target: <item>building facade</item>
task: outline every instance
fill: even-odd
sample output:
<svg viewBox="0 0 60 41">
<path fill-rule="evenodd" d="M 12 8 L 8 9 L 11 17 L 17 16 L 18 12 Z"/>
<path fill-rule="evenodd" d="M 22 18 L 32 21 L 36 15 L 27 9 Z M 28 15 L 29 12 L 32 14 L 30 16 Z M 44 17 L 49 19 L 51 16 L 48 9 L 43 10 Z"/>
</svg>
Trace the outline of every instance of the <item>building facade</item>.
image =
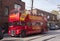
<svg viewBox="0 0 60 41">
<path fill-rule="evenodd" d="M 25 3 L 20 0 L 0 0 L 0 22 L 6 23 L 7 21 L 8 23 L 8 16 L 11 10 L 19 8 L 23 11 L 24 9 L 25 11 Z"/>
<path fill-rule="evenodd" d="M 34 9 L 33 12 L 33 14 L 44 16 L 46 17 L 48 21 L 57 21 L 57 15 L 55 15 L 51 13 L 38 9 Z"/>
</svg>

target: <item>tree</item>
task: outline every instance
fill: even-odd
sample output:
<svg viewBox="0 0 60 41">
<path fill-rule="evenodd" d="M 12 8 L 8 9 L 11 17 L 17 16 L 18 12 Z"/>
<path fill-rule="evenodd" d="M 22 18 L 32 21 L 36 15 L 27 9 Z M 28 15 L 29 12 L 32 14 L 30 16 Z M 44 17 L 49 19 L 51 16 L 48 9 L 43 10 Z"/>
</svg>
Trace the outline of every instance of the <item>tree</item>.
<svg viewBox="0 0 60 41">
<path fill-rule="evenodd" d="M 51 13 L 57 15 L 59 15 L 59 11 L 53 10 L 52 9 Z"/>
</svg>

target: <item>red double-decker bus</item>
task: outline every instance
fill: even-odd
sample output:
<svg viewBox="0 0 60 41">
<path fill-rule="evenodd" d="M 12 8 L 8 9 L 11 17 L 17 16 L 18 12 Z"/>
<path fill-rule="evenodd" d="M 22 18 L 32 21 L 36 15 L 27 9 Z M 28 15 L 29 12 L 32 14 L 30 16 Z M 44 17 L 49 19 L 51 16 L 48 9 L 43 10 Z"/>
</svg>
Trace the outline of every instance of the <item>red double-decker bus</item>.
<svg viewBox="0 0 60 41">
<path fill-rule="evenodd" d="M 20 13 L 20 11 L 16 11 L 18 10 L 14 11 L 9 15 L 9 27 L 8 31 L 9 29 L 8 34 L 11 36 L 19 36 L 23 37 L 29 34 L 38 33 L 47 32 L 48 31 L 47 26 L 47 21 L 43 18 L 45 17 L 39 16 L 28 14 L 24 12 L 25 13 Z"/>
</svg>

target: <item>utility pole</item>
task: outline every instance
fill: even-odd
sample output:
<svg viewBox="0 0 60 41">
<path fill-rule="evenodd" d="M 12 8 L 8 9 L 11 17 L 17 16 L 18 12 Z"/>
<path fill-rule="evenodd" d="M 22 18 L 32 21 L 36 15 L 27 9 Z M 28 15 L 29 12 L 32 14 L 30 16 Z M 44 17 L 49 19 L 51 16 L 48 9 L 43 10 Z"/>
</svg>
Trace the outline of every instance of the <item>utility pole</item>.
<svg viewBox="0 0 60 41">
<path fill-rule="evenodd" d="M 31 0 L 31 13 L 32 15 L 33 7 L 33 0 Z"/>
</svg>

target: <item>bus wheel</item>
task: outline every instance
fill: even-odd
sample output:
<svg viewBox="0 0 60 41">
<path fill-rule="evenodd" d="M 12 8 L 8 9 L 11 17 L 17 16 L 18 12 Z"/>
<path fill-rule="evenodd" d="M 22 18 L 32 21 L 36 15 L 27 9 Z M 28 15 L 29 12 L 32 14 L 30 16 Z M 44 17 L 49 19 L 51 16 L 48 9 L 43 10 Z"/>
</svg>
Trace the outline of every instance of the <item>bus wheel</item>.
<svg viewBox="0 0 60 41">
<path fill-rule="evenodd" d="M 21 37 L 25 37 L 26 35 L 26 31 L 24 30 L 22 30 L 20 36 Z"/>
<path fill-rule="evenodd" d="M 41 34 L 44 34 L 44 29 L 42 29 L 41 32 Z"/>
</svg>

